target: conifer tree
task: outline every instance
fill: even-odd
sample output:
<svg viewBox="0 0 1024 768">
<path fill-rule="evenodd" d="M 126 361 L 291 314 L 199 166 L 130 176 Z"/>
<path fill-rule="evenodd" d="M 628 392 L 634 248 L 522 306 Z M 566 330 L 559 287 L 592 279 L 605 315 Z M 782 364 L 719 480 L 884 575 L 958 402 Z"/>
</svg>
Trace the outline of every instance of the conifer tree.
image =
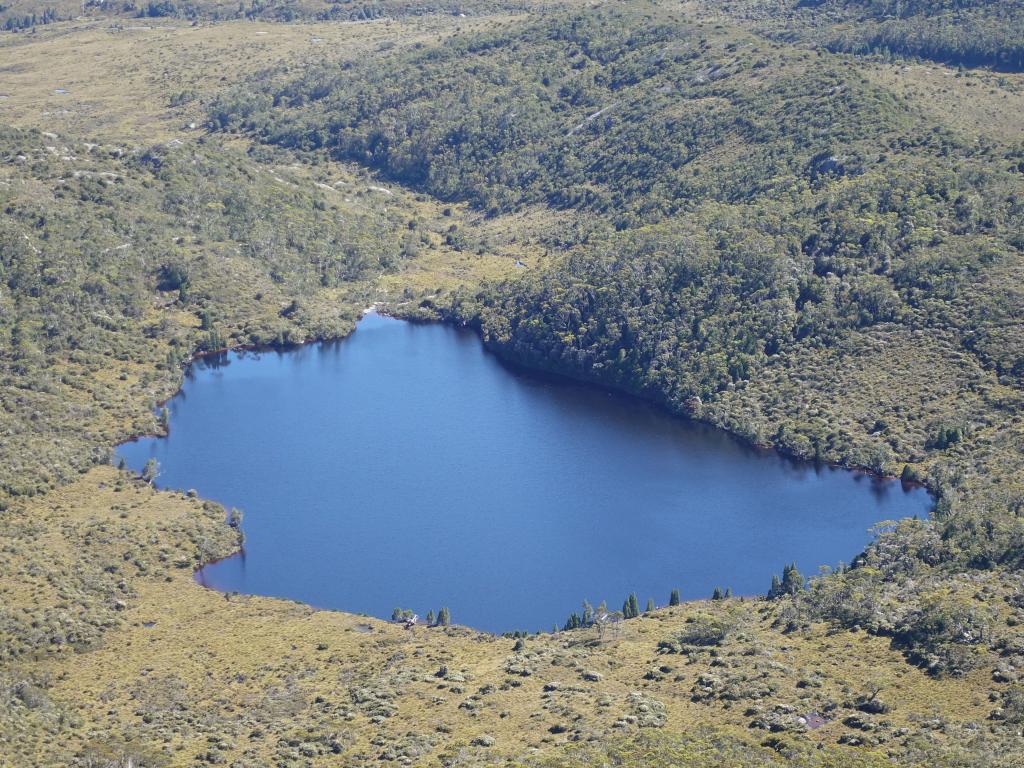
<svg viewBox="0 0 1024 768">
<path fill-rule="evenodd" d="M 781 587 L 784 594 L 793 595 L 797 594 L 803 591 L 804 587 L 804 578 L 797 569 L 795 561 L 784 568 Z"/>
<path fill-rule="evenodd" d="M 646 605 L 645 612 L 650 612 L 656 609 L 652 598 L 649 598 Z"/>
<path fill-rule="evenodd" d="M 622 611 L 624 619 L 636 618 L 640 614 L 638 601 L 635 593 L 631 593 L 629 597 L 624 602 Z"/>
<path fill-rule="evenodd" d="M 442 607 L 439 611 L 437 617 L 437 625 L 442 626 L 449 626 L 451 622 L 450 613 L 449 609 L 446 607 Z"/>
<path fill-rule="evenodd" d="M 678 589 L 673 589 L 671 592 L 669 603 L 670 606 L 676 606 L 680 605 L 680 593 Z"/>
<path fill-rule="evenodd" d="M 724 596 L 721 588 L 716 586 L 713 592 L 711 600 L 722 600 Z"/>
<path fill-rule="evenodd" d="M 777 575 L 773 575 L 772 580 L 771 587 L 768 594 L 768 599 L 776 599 L 786 595 L 794 595 L 798 594 L 804 590 L 804 579 L 802 575 L 798 570 L 795 563 L 791 563 L 784 566 L 781 581 Z"/>
<path fill-rule="evenodd" d="M 426 618 L 426 622 L 428 626 L 433 626 L 435 622 L 435 615 L 433 610 L 432 609 L 428 611 Z"/>
</svg>

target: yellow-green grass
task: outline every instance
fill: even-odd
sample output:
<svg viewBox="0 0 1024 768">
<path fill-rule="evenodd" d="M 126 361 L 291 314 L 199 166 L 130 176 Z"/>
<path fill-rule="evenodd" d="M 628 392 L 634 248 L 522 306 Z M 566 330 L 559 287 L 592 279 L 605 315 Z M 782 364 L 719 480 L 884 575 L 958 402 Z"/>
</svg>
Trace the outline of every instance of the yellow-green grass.
<svg viewBox="0 0 1024 768">
<path fill-rule="evenodd" d="M 204 130 L 204 101 L 244 77 L 265 69 L 281 67 L 293 72 L 326 59 L 357 58 L 386 46 L 395 48 L 437 40 L 457 32 L 515 22 L 517 17 L 458 18 L 440 16 L 403 20 L 285 24 L 240 21 L 195 25 L 172 19 L 141 20 L 133 23 L 105 19 L 62 22 L 42 27 L 34 34 L 0 34 L 0 122 L 109 143 L 121 141 L 147 145 Z"/>
</svg>

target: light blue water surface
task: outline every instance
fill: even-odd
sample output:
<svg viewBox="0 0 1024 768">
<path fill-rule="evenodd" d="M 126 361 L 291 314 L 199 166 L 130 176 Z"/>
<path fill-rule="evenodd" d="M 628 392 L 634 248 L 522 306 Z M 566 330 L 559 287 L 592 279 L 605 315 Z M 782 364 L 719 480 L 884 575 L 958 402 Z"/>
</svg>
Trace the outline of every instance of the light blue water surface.
<svg viewBox="0 0 1024 768">
<path fill-rule="evenodd" d="M 716 585 L 738 594 L 762 594 L 785 562 L 795 561 L 806 575 L 855 556 L 869 540 L 868 527 L 882 520 L 927 514 L 933 503 L 926 491 L 858 473 L 799 463 L 745 445 L 716 429 L 670 417 L 639 401 L 571 382 L 512 371 L 486 352 L 474 334 L 441 325 L 419 325 L 369 314 L 347 340 L 282 352 L 236 353 L 194 365 L 181 393 L 169 403 L 171 436 L 125 444 L 118 451 L 137 470 L 152 456 L 161 463 L 161 487 L 188 489 L 244 511 L 245 554 L 205 567 L 198 578 L 220 590 L 293 598 L 321 607 L 387 617 L 397 605 L 420 613 L 448 605 L 456 622 L 491 631 L 551 629 L 586 599 L 618 608 L 630 591 L 663 605 L 677 586 L 685 599 L 708 597 Z"/>
</svg>

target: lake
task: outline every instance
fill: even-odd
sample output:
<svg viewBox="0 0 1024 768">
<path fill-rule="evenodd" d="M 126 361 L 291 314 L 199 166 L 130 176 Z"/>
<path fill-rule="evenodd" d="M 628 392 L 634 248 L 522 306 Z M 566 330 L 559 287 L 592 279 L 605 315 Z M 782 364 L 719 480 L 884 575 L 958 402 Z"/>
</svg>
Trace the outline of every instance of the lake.
<svg viewBox="0 0 1024 768">
<path fill-rule="evenodd" d="M 240 352 L 195 363 L 179 395 L 169 402 L 171 435 L 124 444 L 117 451 L 137 470 L 152 456 L 161 464 L 160 487 L 186 489 L 244 511 L 245 553 L 204 568 L 196 578 L 215 589 L 289 598 L 319 606 L 386 618 L 398 606 L 424 614 L 448 605 L 454 622 L 490 631 L 551 629 L 586 599 L 618 609 L 631 591 L 662 606 L 676 587 L 685 599 L 707 598 L 717 585 L 741 595 L 763 594 L 785 562 L 794 561 L 806 575 L 855 556 L 869 540 L 868 527 L 882 520 L 928 514 L 933 502 L 926 491 L 859 473 L 801 463 L 744 444 L 719 430 L 669 416 L 641 401 L 561 379 L 514 371 L 489 354 L 472 332 L 437 324 L 412 324 L 370 313 L 348 339 L 280 352 Z"/>
</svg>

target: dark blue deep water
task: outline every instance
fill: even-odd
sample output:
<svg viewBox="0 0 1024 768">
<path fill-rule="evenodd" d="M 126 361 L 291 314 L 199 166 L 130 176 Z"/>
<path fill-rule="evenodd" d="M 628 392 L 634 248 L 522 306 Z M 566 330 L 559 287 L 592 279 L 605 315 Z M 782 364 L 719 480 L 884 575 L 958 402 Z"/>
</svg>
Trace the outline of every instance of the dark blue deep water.
<svg viewBox="0 0 1024 768">
<path fill-rule="evenodd" d="M 630 591 L 664 605 L 673 586 L 686 598 L 707 598 L 717 584 L 740 594 L 763 593 L 786 561 L 795 561 L 805 574 L 852 557 L 869 541 L 868 527 L 882 520 L 927 514 L 932 504 L 927 492 L 855 473 L 797 463 L 747 446 L 717 430 L 670 417 L 638 401 L 570 382 L 513 372 L 487 353 L 473 334 L 440 325 L 417 325 L 369 314 L 347 340 L 284 352 L 241 353 L 194 365 L 181 393 L 169 403 L 171 436 L 125 444 L 118 451 L 137 470 L 152 456 L 162 464 L 161 487 L 188 489 L 244 511 L 245 554 L 207 567 L 198 577 L 216 589 L 293 598 L 318 606 L 387 617 L 397 605 L 425 613 L 449 605 L 454 622 L 492 631 L 551 629 L 586 599 L 618 608 Z"/>
</svg>

